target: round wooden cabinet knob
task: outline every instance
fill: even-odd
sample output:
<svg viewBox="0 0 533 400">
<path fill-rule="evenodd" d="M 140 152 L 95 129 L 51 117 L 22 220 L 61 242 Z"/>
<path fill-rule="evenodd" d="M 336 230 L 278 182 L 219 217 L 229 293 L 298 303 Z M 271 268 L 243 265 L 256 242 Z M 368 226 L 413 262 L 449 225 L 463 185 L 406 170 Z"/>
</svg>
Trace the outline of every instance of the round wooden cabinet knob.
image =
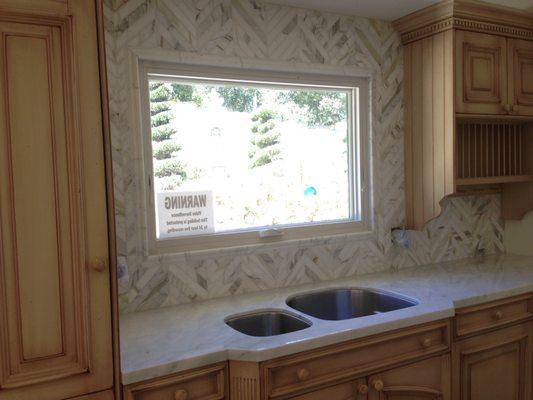
<svg viewBox="0 0 533 400">
<path fill-rule="evenodd" d="M 495 312 L 493 316 L 494 320 L 496 320 L 497 321 L 502 319 L 503 317 L 503 313 L 500 311 L 496 311 L 498 312 Z"/>
<path fill-rule="evenodd" d="M 105 270 L 107 265 L 106 260 L 102 259 L 95 259 L 91 261 L 90 261 L 89 265 L 91 269 L 92 269 L 98 272 L 101 272 Z"/>
<path fill-rule="evenodd" d="M 507 104 L 504 104 L 503 106 L 503 110 L 507 112 L 510 112 L 511 110 L 511 105 Z"/>
<path fill-rule="evenodd" d="M 298 369 L 296 373 L 299 380 L 302 381 L 306 380 L 309 376 L 310 374 L 308 370 L 304 368 Z"/>
<path fill-rule="evenodd" d="M 369 389 L 369 387 L 365 384 L 360 384 L 357 386 L 357 390 L 358 394 L 362 395 L 366 395 L 368 393 Z"/>
<path fill-rule="evenodd" d="M 381 379 L 377 379 L 373 381 L 372 384 L 373 389 L 379 392 L 381 392 L 384 388 L 384 384 L 382 380 Z"/>
<path fill-rule="evenodd" d="M 185 390 L 179 389 L 178 391 L 177 389 L 174 395 L 174 399 L 177 400 L 187 400 L 188 396 L 188 392 Z"/>
<path fill-rule="evenodd" d="M 431 339 L 429 338 L 425 338 L 422 342 L 422 347 L 426 349 L 430 347 L 431 345 Z"/>
</svg>

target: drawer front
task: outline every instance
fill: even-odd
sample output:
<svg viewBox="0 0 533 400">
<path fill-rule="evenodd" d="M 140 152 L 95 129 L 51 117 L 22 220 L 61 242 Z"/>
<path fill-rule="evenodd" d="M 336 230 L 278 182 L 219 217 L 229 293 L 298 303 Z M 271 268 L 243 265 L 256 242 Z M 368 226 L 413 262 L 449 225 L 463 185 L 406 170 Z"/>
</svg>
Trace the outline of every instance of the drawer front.
<svg viewBox="0 0 533 400">
<path fill-rule="evenodd" d="M 520 296 L 474 307 L 457 310 L 455 321 L 455 335 L 458 337 L 465 336 L 508 325 L 517 322 L 526 320 L 533 317 L 533 297 L 530 295 Z"/>
<path fill-rule="evenodd" d="M 362 379 L 350 381 L 345 383 L 335 385 L 309 392 L 305 394 L 289 398 L 292 400 L 323 400 L 327 399 L 330 400 L 366 400 L 367 398 L 368 388 L 366 379 L 362 378 Z"/>
<path fill-rule="evenodd" d="M 226 364 L 214 366 L 209 368 L 189 372 L 185 374 L 176 375 L 144 382 L 127 386 L 124 390 L 126 400 L 219 400 L 225 398 L 227 386 L 226 383 Z"/>
<path fill-rule="evenodd" d="M 373 338 L 331 346 L 299 355 L 288 357 L 266 362 L 262 366 L 262 371 L 266 395 L 270 398 L 275 398 L 302 391 L 331 382 L 352 377 L 398 363 L 406 361 L 430 354 L 441 352 L 449 349 L 449 325 L 446 321 L 403 330 Z"/>
</svg>

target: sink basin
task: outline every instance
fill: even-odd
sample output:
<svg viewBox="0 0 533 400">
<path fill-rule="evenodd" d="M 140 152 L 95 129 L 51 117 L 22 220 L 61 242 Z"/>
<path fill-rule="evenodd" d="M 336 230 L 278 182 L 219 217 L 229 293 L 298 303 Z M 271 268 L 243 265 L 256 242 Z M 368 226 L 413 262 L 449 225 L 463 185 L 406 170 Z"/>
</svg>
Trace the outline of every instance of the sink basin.
<svg viewBox="0 0 533 400">
<path fill-rule="evenodd" d="M 337 288 L 316 292 L 297 295 L 288 299 L 286 304 L 290 307 L 303 313 L 322 320 L 343 320 L 378 314 L 405 308 L 419 304 L 415 301 L 395 294 L 384 292 L 358 288 Z"/>
<path fill-rule="evenodd" d="M 251 336 L 273 336 L 298 331 L 309 327 L 313 324 L 303 318 L 284 311 L 272 310 L 265 310 L 227 318 L 225 321 L 228 326 L 244 334 Z"/>
</svg>

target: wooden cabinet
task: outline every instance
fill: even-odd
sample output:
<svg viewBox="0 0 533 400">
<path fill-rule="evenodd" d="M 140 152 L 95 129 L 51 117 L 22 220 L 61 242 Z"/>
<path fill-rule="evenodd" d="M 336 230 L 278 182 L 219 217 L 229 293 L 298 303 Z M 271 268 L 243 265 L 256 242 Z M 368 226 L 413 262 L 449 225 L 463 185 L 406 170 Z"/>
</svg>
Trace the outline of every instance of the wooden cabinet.
<svg viewBox="0 0 533 400">
<path fill-rule="evenodd" d="M 451 319 L 400 329 L 394 331 L 319 348 L 262 362 L 232 361 L 143 382 L 128 385 L 124 388 L 125 400 L 215 400 L 226 399 L 237 400 L 497 400 L 531 400 L 533 369 L 533 292 L 456 310 L 456 316 Z"/>
<path fill-rule="evenodd" d="M 124 389 L 124 396 L 125 400 L 218 400 L 227 399 L 227 364 L 223 363 L 178 374 L 137 384 L 127 385 Z M 244 399 L 254 400 L 254 397 L 241 397 Z"/>
<path fill-rule="evenodd" d="M 507 38 L 497 35 L 458 30 L 456 34 L 456 112 L 470 114 L 510 115 L 521 116 L 533 116 L 533 41 Z"/>
<path fill-rule="evenodd" d="M 508 65 L 510 70 L 508 75 L 509 101 L 512 106 L 512 113 L 516 115 L 533 116 L 533 41 L 520 40 L 516 39 L 508 39 Z"/>
<path fill-rule="evenodd" d="M 507 62 L 507 41 L 505 37 L 458 30 L 456 34 L 455 44 L 456 54 L 456 113 L 507 114 L 509 101 L 508 97 Z"/>
<path fill-rule="evenodd" d="M 385 369 L 398 363 L 411 361 L 444 352 L 449 349 L 449 325 L 447 321 L 443 321 L 402 330 L 358 341 L 343 343 L 299 354 L 265 362 L 261 364 L 261 378 L 264 385 L 264 392 L 265 398 L 288 398 L 306 390 L 310 390 L 328 384 L 333 384 L 343 379 L 351 379 L 378 369 Z M 235 371 L 231 367 L 232 380 L 237 377 Z"/>
<path fill-rule="evenodd" d="M 450 400 L 450 356 L 448 354 L 432 358 L 376 374 L 368 378 L 369 391 L 368 400 Z"/>
<path fill-rule="evenodd" d="M 96 19 L 96 3 L 89 1 L 0 1 L 0 94 L 0 263 L 0 400 L 62 399 L 110 389 L 113 384 L 113 366 L 107 214 Z"/>
<path fill-rule="evenodd" d="M 510 325 L 515 323 L 529 320 L 533 318 L 533 296 L 527 294 L 525 295 L 508 298 L 494 302 L 489 303 L 457 310 L 454 322 L 454 335 L 459 338 L 481 333 Z"/>
<path fill-rule="evenodd" d="M 414 13 L 395 21 L 396 28 L 400 31 L 404 45 L 405 107 L 406 226 L 412 229 L 422 229 L 428 221 L 440 215 L 442 201 L 446 196 L 485 193 L 502 193 L 502 215 L 504 219 L 519 220 L 533 208 L 533 162 L 530 156 L 533 146 L 533 14 L 467 0 L 449 0 Z"/>
<path fill-rule="evenodd" d="M 367 380 L 363 378 L 361 379 L 355 380 L 317 390 L 301 395 L 295 397 L 291 397 L 291 400 L 322 400 L 326 399 L 345 400 L 367 400 L 368 389 Z"/>
<path fill-rule="evenodd" d="M 475 336 L 455 343 L 453 347 L 453 398 L 465 400 L 531 400 L 531 387 L 533 356 L 532 352 L 533 340 L 533 323 L 529 322 L 481 335 Z"/>
</svg>

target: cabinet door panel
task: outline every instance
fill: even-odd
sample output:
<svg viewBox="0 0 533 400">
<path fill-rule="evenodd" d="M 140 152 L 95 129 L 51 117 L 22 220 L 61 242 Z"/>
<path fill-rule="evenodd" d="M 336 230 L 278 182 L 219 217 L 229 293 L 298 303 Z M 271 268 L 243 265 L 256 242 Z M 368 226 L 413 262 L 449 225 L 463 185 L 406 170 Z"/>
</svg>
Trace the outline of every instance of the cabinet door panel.
<svg viewBox="0 0 533 400">
<path fill-rule="evenodd" d="M 109 287 L 108 252 L 103 145 L 96 34 L 95 2 L 71 2 L 68 15 L 11 11 L 5 6 L 0 14 L 0 335 L 0 400 L 62 399 L 107 389 L 112 386 L 111 311 Z M 100 272 L 86 268 L 94 259 L 102 267 Z"/>
<path fill-rule="evenodd" d="M 443 355 L 418 362 L 402 367 L 397 368 L 374 375 L 369 378 L 369 400 L 450 400 L 450 355 Z"/>
<path fill-rule="evenodd" d="M 0 203 L 2 211 L 2 265 L 6 280 L 4 284 L 6 331 L 2 336 L 10 357 L 2 371 L 1 387 L 8 388 L 85 372 L 88 368 L 86 286 L 83 264 L 83 222 L 79 190 L 80 186 L 76 131 L 70 123 L 73 111 L 64 108 L 64 104 L 72 104 L 69 83 L 62 78 L 71 68 L 63 46 L 71 28 L 69 19 L 58 19 L 48 26 L 5 21 L 0 24 L 5 61 L 0 65 L 0 91 L 5 94 L 0 112 L 2 148 L 0 155 L 2 166 Z"/>
<path fill-rule="evenodd" d="M 509 77 L 509 85 L 510 101 L 512 104 L 514 114 L 529 116 L 533 115 L 533 41 L 529 41 L 509 39 L 508 53 Z"/>
<path fill-rule="evenodd" d="M 466 400 L 523 400 L 530 399 L 531 371 L 532 358 L 531 353 L 531 323 L 516 326 L 458 342 L 454 346 L 454 397 Z"/>
<path fill-rule="evenodd" d="M 298 396 L 294 397 L 291 397 L 291 400 L 322 400 L 326 399 L 345 400 L 366 400 L 367 396 L 366 391 L 362 389 L 362 393 L 359 392 L 362 386 L 367 388 L 365 379 L 360 379 L 358 380 L 336 385 L 321 389 Z"/>
<path fill-rule="evenodd" d="M 461 113 L 492 114 L 507 114 L 504 106 L 508 104 L 507 81 L 507 43 L 504 37 L 464 31 L 456 31 L 456 112 Z"/>
</svg>

